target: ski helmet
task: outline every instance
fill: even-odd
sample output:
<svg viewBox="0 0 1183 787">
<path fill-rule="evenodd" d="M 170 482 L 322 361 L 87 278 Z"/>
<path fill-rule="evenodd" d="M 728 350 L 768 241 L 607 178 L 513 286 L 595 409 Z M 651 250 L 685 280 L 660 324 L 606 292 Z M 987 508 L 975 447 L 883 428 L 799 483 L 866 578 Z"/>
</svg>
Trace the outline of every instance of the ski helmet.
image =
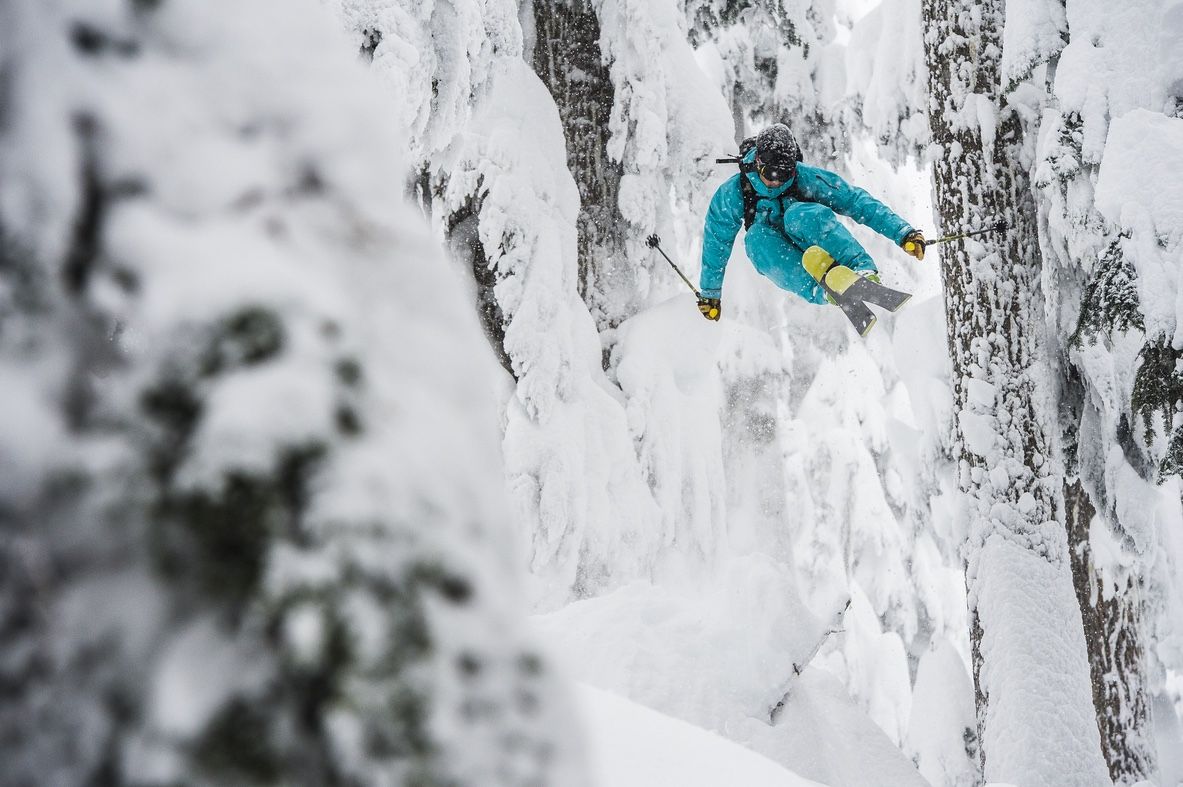
<svg viewBox="0 0 1183 787">
<path fill-rule="evenodd" d="M 777 123 L 761 131 L 756 138 L 756 160 L 757 170 L 765 179 L 775 182 L 784 182 L 794 179 L 797 163 L 801 161 L 801 154 L 799 146 L 789 128 L 784 123 Z"/>
</svg>

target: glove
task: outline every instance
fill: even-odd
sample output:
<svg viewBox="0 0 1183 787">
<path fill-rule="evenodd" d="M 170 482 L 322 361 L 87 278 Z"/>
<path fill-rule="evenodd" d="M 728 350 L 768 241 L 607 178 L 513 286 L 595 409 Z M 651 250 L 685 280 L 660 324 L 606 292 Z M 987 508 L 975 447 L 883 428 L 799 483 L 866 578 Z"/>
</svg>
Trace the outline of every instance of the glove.
<svg viewBox="0 0 1183 787">
<path fill-rule="evenodd" d="M 699 297 L 697 302 L 699 310 L 706 319 L 714 321 L 718 321 L 721 314 L 721 303 L 719 298 L 715 298 Z"/>
<path fill-rule="evenodd" d="M 918 260 L 923 260 L 925 252 L 926 242 L 922 232 L 919 230 L 912 230 L 903 240 L 900 245 L 906 253 L 914 257 Z"/>
</svg>

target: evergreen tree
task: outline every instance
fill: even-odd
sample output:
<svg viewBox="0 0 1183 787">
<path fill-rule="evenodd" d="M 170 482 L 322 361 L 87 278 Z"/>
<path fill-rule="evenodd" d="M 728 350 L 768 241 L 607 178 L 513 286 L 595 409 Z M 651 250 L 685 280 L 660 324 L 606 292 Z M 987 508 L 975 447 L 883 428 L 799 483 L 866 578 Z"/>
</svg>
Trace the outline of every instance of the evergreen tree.
<svg viewBox="0 0 1183 787">
<path fill-rule="evenodd" d="M 833 0 L 744 0 L 740 2 L 721 2 L 717 0 L 680 0 L 691 44 L 697 48 L 708 47 L 716 53 L 736 130 L 736 141 L 773 122 L 785 122 L 794 129 L 807 161 L 831 169 L 844 167 L 843 154 L 848 151 L 841 101 L 842 48 L 834 46 L 836 31 Z"/>
<path fill-rule="evenodd" d="M 6 784 L 319 784 L 528 785 L 581 783 L 551 670 L 520 630 L 503 536 L 507 523 L 496 451 L 495 408 L 473 376 L 487 375 L 474 320 L 420 222 L 402 200 L 403 165 L 388 145 L 400 129 L 383 113 L 316 3 L 142 2 L 113 6 L 21 0 L 0 5 L 0 67 L 7 96 L 0 111 L 0 366 L 24 414 L 0 420 L 0 453 L 7 475 L 0 487 L 0 753 Z"/>
<path fill-rule="evenodd" d="M 1055 327 L 1060 425 L 1065 466 L 1065 513 L 1076 593 L 1084 621 L 1092 678 L 1093 695 L 1104 752 L 1112 779 L 1125 785 L 1154 775 L 1154 749 L 1147 681 L 1152 657 L 1146 652 L 1147 582 L 1155 582 L 1148 560 L 1154 545 L 1149 530 L 1127 503 L 1128 496 L 1154 497 L 1152 466 L 1132 429 L 1131 390 L 1144 324 L 1137 293 L 1136 273 L 1122 252 L 1120 239 L 1092 205 L 1071 199 L 1071 192 L 1095 183 L 1097 166 L 1084 153 L 1081 116 L 1061 109 L 1044 113 L 1040 157 L 1035 184 L 1040 202 L 1040 228 L 1051 285 L 1047 290 L 1049 321 Z M 1116 549 L 1098 557 L 1092 543 L 1094 526 L 1106 529 Z"/>
<path fill-rule="evenodd" d="M 1157 756 L 1151 707 L 1162 688 L 1164 669 L 1177 668 L 1170 650 L 1155 646 L 1167 637 L 1175 605 L 1168 534 L 1155 511 L 1172 487 L 1155 488 L 1172 474 L 1172 450 L 1177 440 L 1178 354 L 1165 337 L 1174 333 L 1174 306 L 1162 308 L 1160 270 L 1173 248 L 1149 226 L 1124 221 L 1118 209 L 1103 210 L 1102 169 L 1125 175 L 1130 161 L 1162 147 L 1141 125 L 1131 134 L 1110 134 L 1115 120 L 1125 114 L 1153 124 L 1178 88 L 1179 62 L 1154 54 L 1153 41 L 1170 17 L 1165 4 L 1147 3 L 1132 20 L 1121 23 L 1113 8 L 1083 3 L 1067 3 L 1060 33 L 1064 43 L 1046 54 L 1049 96 L 1041 118 L 1034 177 L 1040 209 L 1040 228 L 1047 266 L 1048 320 L 1054 331 L 1066 471 L 1066 510 L 1077 593 L 1084 618 L 1102 746 L 1114 782 L 1128 784 L 1156 777 Z M 1125 63 L 1126 41 L 1151 42 L 1142 59 Z M 1165 198 L 1161 188 L 1139 186 L 1154 204 Z M 1162 61 L 1161 72 L 1146 71 L 1144 60 Z"/>
</svg>

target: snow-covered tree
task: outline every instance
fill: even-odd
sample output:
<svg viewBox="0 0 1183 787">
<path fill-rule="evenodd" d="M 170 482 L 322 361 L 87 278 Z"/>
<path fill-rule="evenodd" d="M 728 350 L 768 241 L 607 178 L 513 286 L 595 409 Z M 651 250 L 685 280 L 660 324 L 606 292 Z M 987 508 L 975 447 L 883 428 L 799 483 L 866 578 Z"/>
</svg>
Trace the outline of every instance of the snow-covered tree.
<svg viewBox="0 0 1183 787">
<path fill-rule="evenodd" d="M 578 196 L 564 157 L 559 116 L 543 84 L 519 58 L 505 59 L 474 119 L 442 161 L 447 177 L 437 203 L 446 216 L 458 216 L 475 203 L 469 231 L 480 245 L 503 326 L 502 346 L 514 378 L 506 397 L 504 452 L 508 486 L 516 507 L 533 583 L 535 604 L 548 607 L 601 592 L 649 573 L 659 541 L 656 508 L 636 458 L 621 398 L 602 370 L 602 349 L 595 325 L 577 290 L 576 244 Z"/>
<path fill-rule="evenodd" d="M 489 91 L 492 76 L 505 60 L 519 58 L 523 51 L 517 4 L 509 0 L 490 2 L 423 3 L 410 0 L 323 0 L 340 22 L 360 58 L 370 66 L 386 89 L 387 105 L 399 120 L 402 133 L 388 143 L 404 150 L 416 170 L 409 186 L 426 215 L 432 213 L 432 199 L 441 187 L 440 155 L 470 123 L 474 109 Z M 449 240 L 453 256 L 467 264 L 476 283 L 480 317 L 487 336 L 504 368 L 512 367 L 504 348 L 504 316 L 492 291 L 496 279 L 475 231 L 475 215 L 479 210 L 479 194 L 474 193 L 444 216 L 434 217 Z"/>
<path fill-rule="evenodd" d="M 794 130 L 808 161 L 829 167 L 841 166 L 842 155 L 849 149 L 845 141 L 841 101 L 843 85 L 842 48 L 835 43 L 836 27 L 834 0 L 749 0 L 745 2 L 722 2 L 718 0 L 680 0 L 691 44 L 726 96 L 734 119 L 738 140 L 772 122 L 787 122 Z"/>
<path fill-rule="evenodd" d="M 628 258 L 624 242 L 626 224 L 619 205 L 623 163 L 609 153 L 615 87 L 601 47 L 601 27 L 596 8 L 589 0 L 540 0 L 528 4 L 533 13 L 532 65 L 553 98 L 560 116 L 566 145 L 567 166 L 579 191 L 577 234 L 579 291 L 602 328 L 615 327 L 632 306 L 638 284 L 638 268 Z"/>
<path fill-rule="evenodd" d="M 1094 701 L 1110 775 L 1119 783 L 1134 782 L 1154 774 L 1149 707 L 1145 686 L 1148 657 L 1144 651 L 1145 569 L 1140 560 L 1149 554 L 1145 533 L 1135 533 L 1142 523 L 1121 521 L 1118 505 L 1128 512 L 1127 495 L 1153 497 L 1149 461 L 1136 438 L 1130 404 L 1134 370 L 1144 322 L 1138 303 L 1134 271 L 1123 255 L 1117 235 L 1090 203 L 1073 196 L 1077 192 L 1090 193 L 1095 182 L 1096 162 L 1086 163 L 1079 114 L 1060 105 L 1043 113 L 1041 136 L 1042 162 L 1035 176 L 1041 202 L 1049 317 L 1058 346 L 1060 377 L 1060 420 L 1066 474 L 1065 510 L 1077 596 L 1082 610 L 1090 658 Z M 1093 542 L 1094 521 L 1111 532 L 1115 551 L 1097 552 Z"/>
<path fill-rule="evenodd" d="M 0 367 L 6 394 L 0 421 L 0 678 L 6 697 L 0 716 L 4 781 L 13 784 L 145 783 L 514 785 L 583 783 L 551 668 L 523 634 L 516 608 L 488 360 L 472 310 L 421 221 L 403 200 L 405 173 L 397 126 L 323 10 L 310 2 L 213 3 L 182 0 L 110 4 L 16 0 L 0 5 L 0 261 Z"/>
<path fill-rule="evenodd" d="M 569 168 L 580 190 L 579 247 L 579 287 L 609 351 L 615 326 L 678 286 L 671 272 L 644 247 L 643 239 L 655 230 L 674 242 L 680 228 L 673 222 L 671 199 L 695 213 L 706 206 L 706 182 L 714 173 L 713 157 L 730 144 L 732 133 L 721 96 L 710 88 L 680 28 L 673 0 L 596 0 L 592 2 L 539 0 L 533 4 L 532 64 L 554 98 L 562 119 Z"/>
<path fill-rule="evenodd" d="M 1132 208 L 1148 190 L 1154 194 L 1151 205 L 1170 199 L 1171 184 L 1154 185 L 1146 179 L 1171 165 L 1155 159 L 1175 148 L 1167 132 L 1183 66 L 1166 43 L 1181 22 L 1169 3 L 1148 3 L 1127 20 L 1099 3 L 1067 2 L 1064 48 L 1056 48 L 1049 106 L 1042 112 L 1036 175 L 1047 270 L 1045 277 L 1051 333 L 1059 338 L 1061 418 L 1070 483 L 1066 488 L 1068 524 L 1073 544 L 1073 566 L 1089 644 L 1095 705 L 1111 776 L 1121 784 L 1154 777 L 1156 769 L 1152 705 L 1164 664 L 1178 669 L 1172 650 L 1154 644 L 1170 640 L 1176 604 L 1168 523 L 1160 511 L 1171 486 L 1156 489 L 1155 482 L 1177 472 L 1172 456 L 1178 437 L 1177 349 L 1173 347 L 1175 308 L 1162 302 L 1162 255 L 1178 257 L 1178 243 L 1156 231 L 1174 220 Z M 1147 54 L 1129 59 L 1131 45 Z M 1109 182 L 1099 182 L 1104 168 Z"/>
<path fill-rule="evenodd" d="M 1042 332 L 1041 263 L 1033 197 L 1027 171 L 1032 159 L 1024 90 L 1033 63 L 1050 48 L 1045 24 L 1032 31 L 1004 14 L 1004 3 L 973 4 L 959 0 L 926 0 L 922 3 L 932 142 L 941 148 L 933 163 L 937 212 L 947 232 L 1002 219 L 1008 229 L 942 250 L 942 266 L 955 398 L 958 477 L 968 529 L 966 582 L 969 594 L 973 664 L 985 779 L 1055 784 L 1108 784 L 1093 707 L 1081 615 L 1073 590 L 1063 510 L 1063 477 L 1056 450 Z M 1042 9 L 1055 22 L 1053 5 Z"/>
</svg>

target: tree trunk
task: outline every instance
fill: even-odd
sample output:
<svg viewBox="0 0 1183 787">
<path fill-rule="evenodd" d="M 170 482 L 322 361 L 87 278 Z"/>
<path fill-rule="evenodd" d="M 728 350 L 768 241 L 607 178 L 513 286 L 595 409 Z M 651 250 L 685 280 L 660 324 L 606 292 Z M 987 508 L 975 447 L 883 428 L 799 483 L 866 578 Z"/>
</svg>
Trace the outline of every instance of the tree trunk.
<svg viewBox="0 0 1183 787">
<path fill-rule="evenodd" d="M 1133 366 L 1131 339 L 1144 338 L 1145 322 L 1140 306 L 1136 268 L 1123 251 L 1117 232 L 1081 194 L 1091 194 L 1099 169 L 1083 148 L 1083 119 L 1061 105 L 1056 114 L 1046 112 L 1041 121 L 1039 168 L 1045 174 L 1036 185 L 1045 260 L 1044 286 L 1048 323 L 1056 327 L 1059 419 L 1066 478 L 1064 487 L 1065 513 L 1074 585 L 1084 624 L 1101 745 L 1112 779 L 1122 785 L 1155 777 L 1156 752 L 1146 683 L 1147 655 L 1143 644 L 1148 574 L 1147 538 L 1132 535 L 1143 526 L 1119 517 L 1116 497 L 1153 496 L 1155 468 L 1135 439 L 1129 392 L 1111 393 L 1113 369 Z M 1139 490 L 1131 487 L 1129 473 L 1114 473 L 1114 461 L 1123 462 L 1145 485 Z M 1167 361 L 1146 375 L 1174 376 L 1174 361 Z M 1094 554 L 1092 533 L 1115 543 Z M 1143 350 L 1143 360 L 1156 354 Z"/>
<path fill-rule="evenodd" d="M 534 69 L 555 99 L 563 126 L 569 169 L 579 189 L 581 207 L 577 223 L 578 241 L 579 291 L 601 331 L 615 327 L 630 314 L 627 308 L 636 290 L 635 272 L 626 259 L 623 245 L 625 221 L 618 206 L 619 187 L 623 171 L 621 163 L 610 158 L 607 149 L 610 138 L 609 123 L 614 97 L 613 85 L 600 48 L 601 27 L 595 12 L 588 0 L 535 0 L 533 7 L 537 35 L 533 61 Z"/>
<path fill-rule="evenodd" d="M 1097 511 L 1079 479 L 1065 485 L 1066 518 L 1068 526 L 1073 577 L 1089 651 L 1093 695 L 1103 752 L 1112 778 L 1116 784 L 1131 784 L 1153 777 L 1155 756 L 1152 742 L 1151 715 L 1144 678 L 1144 650 L 1141 639 L 1140 622 L 1143 616 L 1142 583 L 1136 575 L 1125 571 L 1118 577 L 1116 586 L 1109 585 L 1094 563 L 1089 536 L 1090 527 Z"/>
<path fill-rule="evenodd" d="M 1006 108 L 999 84 L 1003 1 L 980 3 L 965 0 L 923 0 L 932 138 L 944 151 L 934 162 L 935 202 L 945 233 L 1003 218 L 1009 231 L 942 247 L 941 258 L 956 410 L 956 451 L 969 535 L 965 550 L 973 664 L 983 771 L 986 780 L 1029 785 L 1108 785 L 1092 703 L 1082 623 L 1073 590 L 1062 511 L 1062 474 L 1053 458 L 1046 381 L 1040 375 L 1042 308 L 1039 279 L 1041 265 L 1033 199 L 1019 155 L 1024 133 L 1019 116 Z"/>
</svg>

